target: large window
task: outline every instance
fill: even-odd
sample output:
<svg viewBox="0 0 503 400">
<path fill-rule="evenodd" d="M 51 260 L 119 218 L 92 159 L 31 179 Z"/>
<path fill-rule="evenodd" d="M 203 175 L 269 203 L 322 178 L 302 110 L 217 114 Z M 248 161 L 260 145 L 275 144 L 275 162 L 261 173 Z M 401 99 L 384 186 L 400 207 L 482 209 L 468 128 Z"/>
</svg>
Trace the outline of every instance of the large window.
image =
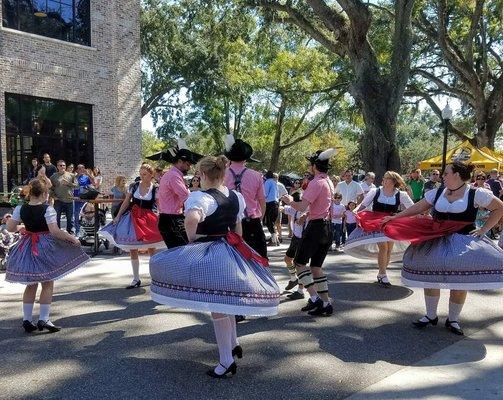
<svg viewBox="0 0 503 400">
<path fill-rule="evenodd" d="M 8 181 L 9 190 L 25 180 L 30 167 L 32 158 L 37 157 L 41 163 L 43 153 L 49 153 L 54 164 L 59 159 L 63 159 L 68 163 L 82 163 L 89 167 L 93 165 L 92 109 L 90 105 L 7 93 L 5 99 Z"/>
<path fill-rule="evenodd" d="M 6 27 L 53 38 L 89 46 L 91 45 L 90 34 L 90 0 L 2 0 L 3 10 L 3 26 Z"/>
</svg>

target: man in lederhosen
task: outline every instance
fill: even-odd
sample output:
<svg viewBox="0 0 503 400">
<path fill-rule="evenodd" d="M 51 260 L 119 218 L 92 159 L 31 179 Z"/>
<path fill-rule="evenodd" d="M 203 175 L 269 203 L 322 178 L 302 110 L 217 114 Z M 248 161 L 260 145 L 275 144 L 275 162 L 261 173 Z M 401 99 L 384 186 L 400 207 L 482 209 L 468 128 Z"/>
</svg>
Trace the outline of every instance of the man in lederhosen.
<svg viewBox="0 0 503 400">
<path fill-rule="evenodd" d="M 294 258 L 294 262 L 296 266 L 299 283 L 303 284 L 309 293 L 310 297 L 306 306 L 301 311 L 308 311 L 310 315 L 322 315 L 329 316 L 334 312 L 330 300 L 328 290 L 328 281 L 323 271 L 322 266 L 333 239 L 331 223 L 329 216 L 329 212 L 334 192 L 333 184 L 327 175 L 329 167 L 329 158 L 335 153 L 335 149 L 329 149 L 325 151 L 320 150 L 308 158 L 310 163 L 309 170 L 314 176 L 303 193 L 302 200 L 294 203 L 292 196 L 285 196 L 281 199 L 287 204 L 290 204 L 296 211 L 304 211 L 309 208 L 308 222 Z M 306 265 L 310 262 L 309 267 Z"/>
<path fill-rule="evenodd" d="M 184 141 L 179 139 L 178 147 L 169 149 L 163 159 L 172 163 L 173 165 L 162 177 L 159 186 L 158 192 L 160 213 L 158 227 L 165 243 L 168 248 L 184 245 L 188 243 L 184 225 L 183 205 L 190 193 L 184 182 L 184 177 L 190 169 L 191 165 L 196 164 L 203 156 L 188 150 Z"/>
</svg>

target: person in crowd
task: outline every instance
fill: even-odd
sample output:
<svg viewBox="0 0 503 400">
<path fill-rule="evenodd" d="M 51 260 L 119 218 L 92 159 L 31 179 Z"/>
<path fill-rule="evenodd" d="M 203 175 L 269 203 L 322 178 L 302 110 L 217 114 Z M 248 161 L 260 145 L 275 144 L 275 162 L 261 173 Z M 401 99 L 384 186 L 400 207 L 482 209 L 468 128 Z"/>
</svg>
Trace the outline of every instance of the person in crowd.
<svg viewBox="0 0 503 400">
<path fill-rule="evenodd" d="M 282 200 L 297 211 L 304 212 L 309 208 L 308 222 L 294 259 L 297 270 L 297 274 L 299 281 L 309 293 L 310 297 L 306 306 L 301 311 L 308 311 L 311 316 L 330 316 L 333 312 L 333 307 L 330 301 L 328 289 L 328 280 L 323 271 L 322 266 L 333 240 L 331 222 L 329 218 L 331 204 L 334 193 L 334 187 L 327 174 L 330 167 L 329 159 L 335 153 L 335 149 L 328 149 L 324 151 L 319 150 L 308 158 L 310 172 L 315 176 L 303 194 L 301 202 L 293 202 L 292 196 L 284 196 Z M 310 267 L 306 266 L 310 261 Z"/>
<path fill-rule="evenodd" d="M 365 195 L 372 189 L 376 188 L 375 183 L 374 185 L 375 177 L 375 173 L 373 172 L 367 172 L 365 175 L 364 179 L 361 183 L 361 186 L 363 191 L 363 195 Z"/>
<path fill-rule="evenodd" d="M 346 208 L 345 206 L 341 204 L 342 198 L 342 194 L 336 193 L 333 198 L 333 201 L 331 206 L 330 215 L 332 225 L 334 240 L 333 249 L 338 251 L 342 251 L 342 247 L 345 243 L 344 223 L 344 219 Z"/>
<path fill-rule="evenodd" d="M 347 205 L 344 214 L 344 224 L 347 237 L 349 237 L 351 234 L 355 229 L 357 225 L 356 213 L 355 210 L 357 206 L 356 202 L 350 201 Z"/>
<path fill-rule="evenodd" d="M 503 186 L 498 176 L 498 170 L 493 168 L 490 172 L 490 177 L 487 181 L 486 183 L 490 186 L 490 188 L 493 193 L 493 195 L 503 200 Z"/>
<path fill-rule="evenodd" d="M 474 178 L 474 182 L 470 185 L 475 188 L 481 188 L 489 190 L 491 190 L 491 189 L 490 185 L 486 183 L 486 176 L 484 172 L 482 171 L 475 171 Z"/>
<path fill-rule="evenodd" d="M 278 217 L 279 209 L 279 205 L 278 188 L 272 171 L 268 171 L 265 175 L 264 190 L 265 191 L 266 207 L 264 219 L 264 222 L 271 236 L 268 242 L 269 245 L 279 245 L 278 235 L 275 228 L 275 224 Z"/>
<path fill-rule="evenodd" d="M 503 288 L 503 250 L 485 237 L 486 233 L 497 224 L 503 216 L 503 202 L 486 189 L 480 188 L 471 188 L 468 183 L 474 167 L 460 162 L 454 162 L 447 165 L 443 177 L 445 188 L 428 191 L 424 199 L 402 212 L 384 219 L 383 231 L 387 236 L 397 240 L 408 240 L 413 243 L 404 254 L 402 273 L 402 280 L 407 286 L 424 288 L 426 315 L 413 323 L 418 328 L 424 328 L 429 325 L 437 325 L 438 321 L 437 309 L 440 297 L 440 289 L 450 289 L 448 317 L 445 322 L 445 327 L 457 335 L 464 335 L 459 319 L 467 294 L 467 290 L 483 290 Z M 489 217 L 481 229 L 474 226 L 479 206 L 491 211 Z M 433 208 L 433 218 L 413 218 Z"/>
<path fill-rule="evenodd" d="M 220 378 L 236 374 L 237 366 L 234 357 L 243 358 L 243 350 L 239 343 L 237 336 L 235 315 L 271 316 L 277 314 L 280 293 L 274 278 L 267 266 L 267 260 L 254 252 L 250 253 L 241 236 L 241 221 L 245 216 L 245 202 L 242 194 L 223 185 L 228 160 L 223 156 L 205 157 L 198 164 L 203 190 L 190 193 L 185 203 L 185 229 L 190 244 L 166 250 L 152 257 L 150 264 L 150 273 L 152 278 L 151 291 L 152 299 L 159 303 L 200 312 L 211 312 L 215 335 L 219 353 L 219 363 L 207 372 L 210 377 Z M 206 292 L 201 292 L 200 288 L 207 288 Z"/>
<path fill-rule="evenodd" d="M 290 193 L 289 193 L 293 198 L 295 202 L 299 202 L 301 200 L 303 191 L 302 188 L 302 181 L 296 179 L 293 183 L 292 187 L 290 189 Z M 292 218 L 289 214 L 288 217 L 288 238 L 292 238 L 293 233 L 291 229 L 292 223 Z"/>
<path fill-rule="evenodd" d="M 133 274 L 133 280 L 125 289 L 133 289 L 141 286 L 141 282 L 139 272 L 139 249 L 147 249 L 149 256 L 155 255 L 155 250 L 161 248 L 165 247 L 162 237 L 158 229 L 158 223 L 157 208 L 158 200 L 157 195 L 158 187 L 154 180 L 154 169 L 150 165 L 145 163 L 140 168 L 140 181 L 131 184 L 118 212 L 113 221 L 100 230 L 100 233 L 111 242 L 114 246 L 124 250 L 129 251 L 130 255 Z"/>
<path fill-rule="evenodd" d="M 355 230 L 349 229 L 350 235 L 346 243 L 345 252 L 350 255 L 363 258 L 377 259 L 378 266 L 377 283 L 385 287 L 391 286 L 387 273 L 387 268 L 392 259 L 392 255 L 395 258 L 402 256 L 408 242 L 396 246 L 389 238 L 380 231 L 380 227 L 383 217 L 389 215 L 399 212 L 400 209 L 411 207 L 414 203 L 407 193 L 405 183 L 400 175 L 393 171 L 387 171 L 384 175 L 381 187 L 371 189 L 360 204 L 354 211 L 358 214 L 359 226 Z M 365 211 L 359 211 L 365 208 Z"/>
<path fill-rule="evenodd" d="M 286 188 L 283 183 L 279 181 L 279 174 L 275 173 L 273 175 L 273 179 L 275 180 L 277 184 L 278 194 L 278 199 L 281 199 L 284 195 L 288 195 L 288 192 Z M 281 210 L 278 210 L 278 216 L 276 220 L 275 226 L 278 237 L 279 244 L 280 243 L 282 243 L 282 214 Z"/>
<path fill-rule="evenodd" d="M 48 153 L 44 153 L 46 154 L 43 154 L 43 159 L 44 163 L 43 164 L 45 168 L 45 172 L 47 177 L 50 178 L 53 174 L 57 172 L 57 168 L 51 163 L 51 158 L 49 154 Z"/>
<path fill-rule="evenodd" d="M 74 174 L 75 176 L 75 168 L 73 163 L 69 163 L 71 164 L 68 164 L 66 169 L 68 173 Z"/>
<path fill-rule="evenodd" d="M 424 190 L 423 196 L 426 192 L 427 192 L 431 190 L 439 188 L 441 185 L 440 176 L 440 172 L 437 170 L 432 170 L 429 176 L 429 180 L 428 181 L 424 183 L 423 191 Z"/>
<path fill-rule="evenodd" d="M 103 176 L 102 176 L 100 168 L 96 167 L 94 167 L 92 173 L 93 171 L 93 183 L 94 187 L 96 190 L 100 190 L 101 187 L 103 182 Z"/>
<path fill-rule="evenodd" d="M 47 174 L 46 170 L 45 165 L 41 164 L 36 168 L 36 177 L 35 179 L 39 180 L 43 183 L 44 183 L 48 190 L 52 188 L 52 183 Z"/>
<path fill-rule="evenodd" d="M 54 285 L 54 281 L 59 279 L 87 263 L 90 258 L 82 251 L 78 239 L 67 232 L 59 229 L 56 222 L 56 212 L 53 207 L 47 204 L 48 194 L 48 189 L 42 181 L 35 179 L 29 183 L 29 202 L 15 208 L 12 216 L 7 223 L 7 227 L 10 232 L 15 232 L 19 230 L 20 224 L 24 224 L 23 237 L 14 245 L 10 251 L 6 266 L 6 281 L 26 285 L 23 297 L 23 321 L 22 325 L 26 332 L 30 333 L 38 329 L 40 331 L 47 330 L 52 333 L 62 329 L 50 322 L 50 311 Z M 32 321 L 34 304 L 39 282 L 43 288 L 39 298 L 40 310 L 39 319 L 36 326 Z"/>
<path fill-rule="evenodd" d="M 194 191 L 198 191 L 201 190 L 200 182 L 200 178 L 198 175 L 194 175 L 190 182 L 189 189 L 190 192 Z"/>
<path fill-rule="evenodd" d="M 78 164 L 76 178 L 78 186 L 74 191 L 74 197 L 78 197 L 79 195 L 83 193 L 88 186 L 92 185 L 92 181 L 90 177 L 87 173 L 86 167 L 82 164 Z M 75 229 L 75 235 L 78 236 L 80 228 L 79 219 L 80 213 L 86 201 L 74 200 L 74 215 L 73 217 Z"/>
<path fill-rule="evenodd" d="M 160 184 L 161 179 L 164 173 L 164 172 L 163 168 L 159 167 L 156 167 L 155 170 L 155 179 L 158 184 Z"/>
<path fill-rule="evenodd" d="M 73 230 L 73 191 L 78 185 L 77 181 L 74 175 L 66 171 L 66 164 L 64 160 L 58 160 L 57 165 L 58 171 L 50 177 L 52 185 L 51 194 L 54 199 L 54 208 L 57 214 L 57 219 L 56 219 L 58 227 L 61 228 L 61 216 L 64 212 L 66 219 L 66 231 L 71 234 Z"/>
<path fill-rule="evenodd" d="M 158 228 L 161 234 L 167 247 L 170 248 L 187 244 L 188 240 L 185 231 L 184 223 L 183 204 L 188 197 L 190 192 L 186 186 L 183 177 L 187 174 L 190 169 L 202 156 L 189 150 L 184 140 L 179 139 L 177 148 L 168 153 L 172 155 L 171 161 L 173 165 L 162 177 L 159 187 L 159 207 L 160 211 Z"/>
<path fill-rule="evenodd" d="M 309 183 L 313 178 L 313 177 L 314 176 L 309 173 L 305 173 L 302 181 L 301 188 L 303 191 L 306 190 L 307 187 Z"/>
<path fill-rule="evenodd" d="M 335 189 L 337 186 L 341 181 L 341 177 L 338 175 L 332 175 L 331 178 L 330 178 L 334 186 Z"/>
<path fill-rule="evenodd" d="M 353 178 L 353 171 L 349 170 L 346 170 L 343 175 L 344 180 L 339 183 L 335 189 L 335 193 L 338 193 L 342 195 L 342 199 L 341 204 L 347 206 L 349 202 L 353 202 L 357 204 L 362 200 L 363 196 L 363 190 L 359 183 L 355 182 L 352 178 Z"/>
<path fill-rule="evenodd" d="M 411 171 L 409 179 L 406 182 L 407 187 L 409 188 L 409 192 L 410 196 L 415 204 L 423 198 L 425 180 L 422 176 L 420 168 L 415 170 Z"/>
<path fill-rule="evenodd" d="M 119 200 L 124 200 L 126 196 L 127 192 L 126 181 L 126 177 L 121 175 L 120 175 L 115 178 L 115 182 L 114 186 L 110 190 L 110 194 L 112 199 Z M 118 213 L 122 203 L 113 203 L 111 209 L 112 217 L 115 218 Z"/>
<path fill-rule="evenodd" d="M 38 159 L 35 156 L 31 161 L 31 165 L 27 173 L 27 177 L 23 182 L 23 184 L 27 184 L 33 179 L 37 176 L 37 172 L 36 172 L 39 165 Z"/>
</svg>

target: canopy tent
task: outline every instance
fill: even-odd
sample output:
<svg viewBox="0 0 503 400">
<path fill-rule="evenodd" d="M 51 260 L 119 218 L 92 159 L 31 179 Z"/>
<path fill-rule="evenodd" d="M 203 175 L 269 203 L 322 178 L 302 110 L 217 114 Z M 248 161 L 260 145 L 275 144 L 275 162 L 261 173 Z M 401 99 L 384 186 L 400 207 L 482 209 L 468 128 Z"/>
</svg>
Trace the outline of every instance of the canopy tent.
<svg viewBox="0 0 503 400">
<path fill-rule="evenodd" d="M 487 147 L 482 147 L 481 149 L 484 153 L 488 154 L 494 158 L 495 158 L 498 160 L 503 164 L 503 152 L 501 151 L 492 150 Z"/>
<path fill-rule="evenodd" d="M 446 164 L 455 161 L 469 162 L 475 165 L 476 169 L 487 172 L 494 168 L 503 171 L 503 160 L 497 158 L 475 147 L 468 141 L 464 141 L 459 145 L 447 151 L 446 158 Z M 442 167 L 442 155 L 437 156 L 420 162 L 419 168 L 423 170 L 434 169 L 438 169 Z"/>
</svg>

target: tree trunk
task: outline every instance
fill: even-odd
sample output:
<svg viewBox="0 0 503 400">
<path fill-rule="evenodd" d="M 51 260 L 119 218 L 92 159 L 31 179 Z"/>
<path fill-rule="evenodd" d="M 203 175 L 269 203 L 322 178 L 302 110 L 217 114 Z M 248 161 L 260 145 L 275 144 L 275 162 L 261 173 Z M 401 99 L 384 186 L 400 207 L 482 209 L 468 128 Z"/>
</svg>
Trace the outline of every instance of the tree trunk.
<svg viewBox="0 0 503 400">
<path fill-rule="evenodd" d="M 287 104 L 286 100 L 283 96 L 281 102 L 278 112 L 276 126 L 276 130 L 273 141 L 273 146 L 271 152 L 271 159 L 269 167 L 269 171 L 277 172 L 279 167 L 279 163 L 281 150 L 281 139 L 283 131 L 283 127 L 286 110 Z"/>
</svg>

